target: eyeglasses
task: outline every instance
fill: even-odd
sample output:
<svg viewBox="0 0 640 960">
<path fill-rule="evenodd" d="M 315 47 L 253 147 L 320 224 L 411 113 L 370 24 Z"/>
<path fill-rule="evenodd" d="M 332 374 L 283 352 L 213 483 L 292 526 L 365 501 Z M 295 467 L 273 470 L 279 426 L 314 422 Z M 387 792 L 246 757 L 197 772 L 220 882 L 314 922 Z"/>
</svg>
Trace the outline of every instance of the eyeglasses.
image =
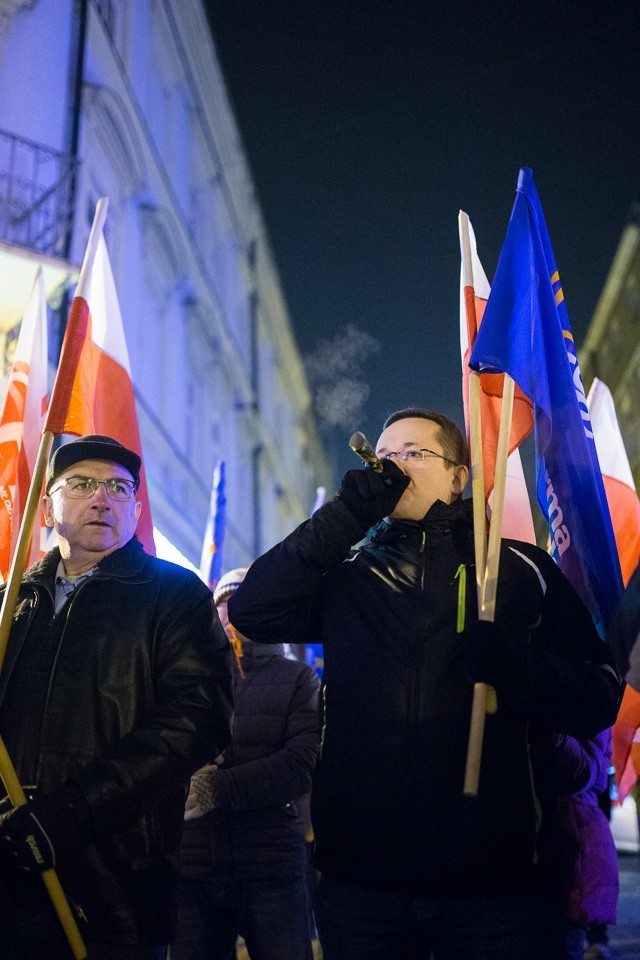
<svg viewBox="0 0 640 960">
<path fill-rule="evenodd" d="M 64 488 L 68 497 L 75 499 L 90 499 L 96 492 L 100 484 L 104 484 L 106 495 L 111 499 L 117 501 L 126 501 L 131 499 L 137 488 L 136 482 L 120 478 L 112 478 L 105 480 L 81 476 L 66 478 L 56 487 L 50 491 L 50 495 Z"/>
<path fill-rule="evenodd" d="M 390 452 L 381 457 L 382 460 L 389 459 L 412 462 L 422 461 L 430 457 L 437 457 L 457 466 L 456 462 L 436 452 L 426 448 L 412 449 L 401 452 Z"/>
</svg>

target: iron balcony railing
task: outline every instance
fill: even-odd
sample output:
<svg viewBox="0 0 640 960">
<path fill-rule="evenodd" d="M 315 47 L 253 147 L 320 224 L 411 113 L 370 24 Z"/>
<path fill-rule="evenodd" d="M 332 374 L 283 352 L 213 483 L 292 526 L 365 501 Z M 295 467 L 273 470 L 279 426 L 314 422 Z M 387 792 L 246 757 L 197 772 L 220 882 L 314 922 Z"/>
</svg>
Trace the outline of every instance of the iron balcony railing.
<svg viewBox="0 0 640 960">
<path fill-rule="evenodd" d="M 65 255 L 66 240 L 72 225 L 73 207 L 72 189 L 78 161 L 72 157 L 6 131 L 0 129 L 0 240 L 25 247 L 41 253 L 61 257 Z"/>
</svg>

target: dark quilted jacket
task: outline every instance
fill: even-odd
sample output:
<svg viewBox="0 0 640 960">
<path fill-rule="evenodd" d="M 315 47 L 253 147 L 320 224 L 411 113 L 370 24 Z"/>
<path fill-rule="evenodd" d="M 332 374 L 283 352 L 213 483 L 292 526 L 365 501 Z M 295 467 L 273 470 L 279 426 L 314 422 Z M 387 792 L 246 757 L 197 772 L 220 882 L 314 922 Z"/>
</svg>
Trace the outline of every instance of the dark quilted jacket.
<svg viewBox="0 0 640 960">
<path fill-rule="evenodd" d="M 182 877 L 205 880 L 222 874 L 236 879 L 301 876 L 306 870 L 305 829 L 299 801 L 310 790 L 311 776 L 319 748 L 318 677 L 307 665 L 283 657 L 281 645 L 258 646 L 248 642 L 242 660 L 244 679 L 235 670 L 233 740 L 224 755 L 224 764 L 214 775 L 219 808 L 204 817 L 185 823 L 182 850 Z"/>
<path fill-rule="evenodd" d="M 556 855 L 561 909 L 564 917 L 583 927 L 593 923 L 615 924 L 619 886 L 617 855 L 608 820 L 598 804 L 599 795 L 608 788 L 608 769 L 611 762 L 611 731 L 607 729 L 591 739 L 581 741 L 565 736 L 557 736 L 556 761 L 560 794 L 554 848 Z"/>
</svg>

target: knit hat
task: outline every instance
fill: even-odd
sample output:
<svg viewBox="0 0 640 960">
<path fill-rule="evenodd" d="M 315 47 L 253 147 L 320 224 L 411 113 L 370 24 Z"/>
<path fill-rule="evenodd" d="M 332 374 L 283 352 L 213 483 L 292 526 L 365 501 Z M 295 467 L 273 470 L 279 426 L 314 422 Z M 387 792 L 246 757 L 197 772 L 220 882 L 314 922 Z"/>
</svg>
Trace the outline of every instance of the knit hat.
<svg viewBox="0 0 640 960">
<path fill-rule="evenodd" d="M 134 480 L 136 490 L 139 485 L 140 478 L 141 458 L 136 452 L 129 450 L 116 440 L 107 436 L 95 435 L 86 435 L 59 447 L 52 456 L 47 469 L 46 480 L 46 488 L 47 494 L 54 480 L 76 463 L 86 460 L 94 460 L 111 462 L 121 465 L 130 473 Z"/>
<path fill-rule="evenodd" d="M 227 601 L 244 580 L 248 567 L 233 569 L 224 574 L 219 580 L 214 592 L 214 601 L 216 605 L 221 603 Z"/>
</svg>

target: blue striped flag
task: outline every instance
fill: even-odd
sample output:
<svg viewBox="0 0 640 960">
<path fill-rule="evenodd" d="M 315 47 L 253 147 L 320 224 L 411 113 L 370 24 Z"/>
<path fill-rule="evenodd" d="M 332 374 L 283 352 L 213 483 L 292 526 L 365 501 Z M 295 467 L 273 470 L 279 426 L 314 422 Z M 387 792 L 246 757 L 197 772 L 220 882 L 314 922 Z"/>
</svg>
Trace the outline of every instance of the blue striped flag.
<svg viewBox="0 0 640 960">
<path fill-rule="evenodd" d="M 520 170 L 516 198 L 485 314 L 470 360 L 470 366 L 478 371 L 507 372 L 534 403 L 538 502 L 549 524 L 551 554 L 590 610 L 599 631 L 603 634 L 623 587 L 618 557 L 574 342 L 560 280 L 540 202 L 530 169 Z"/>
<path fill-rule="evenodd" d="M 203 579 L 214 591 L 222 572 L 222 559 L 226 525 L 225 460 L 218 460 L 214 468 L 211 498 L 208 518 L 204 536 L 200 565 L 200 571 Z"/>
</svg>

